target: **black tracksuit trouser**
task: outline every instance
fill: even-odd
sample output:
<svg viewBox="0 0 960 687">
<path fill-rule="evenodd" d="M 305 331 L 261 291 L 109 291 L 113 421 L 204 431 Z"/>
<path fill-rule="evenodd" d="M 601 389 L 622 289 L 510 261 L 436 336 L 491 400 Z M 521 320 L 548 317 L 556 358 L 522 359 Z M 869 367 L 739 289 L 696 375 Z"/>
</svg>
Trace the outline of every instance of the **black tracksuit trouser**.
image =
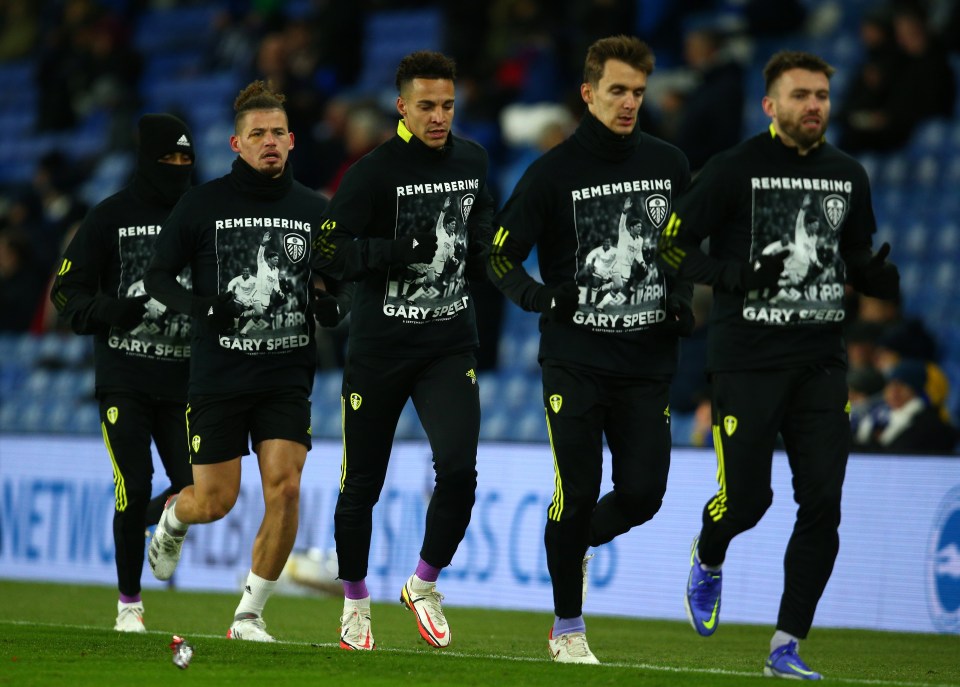
<svg viewBox="0 0 960 687">
<path fill-rule="evenodd" d="M 793 478 L 793 496 L 798 506 L 796 522 L 784 558 L 784 586 L 776 627 L 801 639 L 807 637 L 817 605 L 832 572 L 839 547 L 842 487 L 851 441 L 847 403 L 848 395 L 845 370 L 841 367 L 810 366 L 785 370 L 743 371 L 712 374 L 714 442 L 718 463 L 719 492 L 704 507 L 698 551 L 703 564 L 718 565 L 724 560 L 731 539 L 757 524 L 772 502 L 771 476 L 772 458 L 778 432 L 782 437 Z"/>
<path fill-rule="evenodd" d="M 471 351 L 424 359 L 401 359 L 362 355 L 350 355 L 345 368 L 342 389 L 344 448 L 341 470 L 340 492 L 335 511 L 335 536 L 340 580 L 357 581 L 366 578 L 372 532 L 372 512 L 383 487 L 397 423 L 407 399 L 412 399 L 432 450 L 435 475 L 434 490 L 427 509 L 424 538 L 420 556 L 426 563 L 439 568 L 449 565 L 469 525 L 477 484 L 476 459 L 480 422 L 480 409 L 475 354 Z"/>
<path fill-rule="evenodd" d="M 102 434 L 112 465 L 115 490 L 115 507 L 113 525 L 119 591 L 124 595 L 133 596 L 140 594 L 145 545 L 145 527 L 158 523 L 166 498 L 193 482 L 189 455 L 185 413 L 187 404 L 160 400 L 133 391 L 127 392 L 110 392 L 100 395 L 99 402 Z M 151 502 L 153 467 L 151 438 L 154 442 L 171 486 Z"/>
<path fill-rule="evenodd" d="M 582 614 L 582 560 L 588 547 L 601 545 L 651 519 L 660 509 L 667 482 L 671 447 L 668 382 L 623 378 L 545 362 L 543 366 L 543 393 L 555 471 L 553 496 L 547 515 L 544 538 L 553 591 L 555 614 L 561 618 L 575 618 Z M 604 435 L 611 453 L 613 490 L 600 498 Z"/>
</svg>

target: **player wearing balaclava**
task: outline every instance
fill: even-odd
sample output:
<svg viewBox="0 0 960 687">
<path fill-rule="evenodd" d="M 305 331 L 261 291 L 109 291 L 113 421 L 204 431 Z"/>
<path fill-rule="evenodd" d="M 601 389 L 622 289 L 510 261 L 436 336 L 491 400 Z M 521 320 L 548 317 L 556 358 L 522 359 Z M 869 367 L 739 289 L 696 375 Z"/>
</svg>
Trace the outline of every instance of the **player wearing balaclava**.
<svg viewBox="0 0 960 687">
<path fill-rule="evenodd" d="M 101 427 L 112 466 L 116 497 L 113 523 L 119 593 L 116 631 L 144 632 L 140 579 L 143 567 L 145 526 L 157 523 L 167 497 L 192 481 L 186 441 L 185 412 L 189 357 L 189 317 L 173 313 L 145 294 L 142 279 L 161 227 L 178 199 L 189 187 L 195 165 L 193 137 L 186 123 L 168 114 L 147 114 L 140 118 L 136 171 L 129 185 L 91 209 L 65 251 L 50 299 L 75 332 L 95 336 L 96 395 L 100 406 Z M 152 437 L 172 486 L 151 502 L 153 462 L 150 447 Z M 179 280 L 189 282 L 186 271 Z"/>
</svg>

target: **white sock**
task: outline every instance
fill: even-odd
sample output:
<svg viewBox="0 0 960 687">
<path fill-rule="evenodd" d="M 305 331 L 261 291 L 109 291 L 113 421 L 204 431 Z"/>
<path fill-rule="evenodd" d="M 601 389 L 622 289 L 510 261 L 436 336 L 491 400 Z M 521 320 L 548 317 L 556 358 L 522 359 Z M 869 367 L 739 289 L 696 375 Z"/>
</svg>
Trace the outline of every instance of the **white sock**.
<svg viewBox="0 0 960 687">
<path fill-rule="evenodd" d="M 251 614 L 257 617 L 262 617 L 264 607 L 276 585 L 276 581 L 267 580 L 256 575 L 251 570 L 248 575 L 241 600 L 235 612 L 235 617 L 244 614 Z"/>
<path fill-rule="evenodd" d="M 776 630 L 770 642 L 770 649 L 771 653 L 778 648 L 787 644 L 794 640 L 799 648 L 799 638 L 780 630 Z"/>
<path fill-rule="evenodd" d="M 189 525 L 181 521 L 177 518 L 175 513 L 177 500 L 175 499 L 171 505 L 167 510 L 166 515 L 166 525 L 171 529 L 178 531 L 186 531 Z"/>
<path fill-rule="evenodd" d="M 412 577 L 411 585 L 413 589 L 420 591 L 430 591 L 436 587 L 436 582 L 431 582 L 423 580 L 415 574 Z"/>
<path fill-rule="evenodd" d="M 356 609 L 369 612 L 370 610 L 371 597 L 367 596 L 361 599 L 344 599 L 344 608 L 345 612 L 348 610 Z"/>
</svg>

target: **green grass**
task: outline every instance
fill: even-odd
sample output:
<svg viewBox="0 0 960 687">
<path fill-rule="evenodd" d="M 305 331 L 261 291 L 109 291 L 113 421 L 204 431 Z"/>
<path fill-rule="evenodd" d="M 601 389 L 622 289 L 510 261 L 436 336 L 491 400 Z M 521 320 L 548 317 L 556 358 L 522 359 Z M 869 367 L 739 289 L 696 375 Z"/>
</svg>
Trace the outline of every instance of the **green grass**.
<svg viewBox="0 0 960 687">
<path fill-rule="evenodd" d="M 694 686 L 758 684 L 772 627 L 725 624 L 713 638 L 700 639 L 685 623 L 588 616 L 588 637 L 601 666 L 560 666 L 549 661 L 545 645 L 551 619 L 549 614 L 446 607 L 453 634 L 452 646 L 439 652 L 421 641 L 411 615 L 398 604 L 374 604 L 373 613 L 377 652 L 344 652 L 337 647 L 340 598 L 274 596 L 265 615 L 270 631 L 283 641 L 272 645 L 228 641 L 223 637 L 240 594 L 206 594 L 176 591 L 145 591 L 147 634 L 133 636 L 114 633 L 116 591 L 108 587 L 0 582 L 4 610 L 0 624 L 0 686 L 67 685 L 159 687 L 207 685 L 334 685 L 341 687 L 426 685 L 483 686 L 644 685 Z M 805 659 L 833 683 L 883 685 L 960 685 L 960 637 L 816 628 L 801 650 Z M 168 645 L 174 633 L 183 635 L 196 649 L 191 667 L 181 672 L 173 665 Z"/>
</svg>

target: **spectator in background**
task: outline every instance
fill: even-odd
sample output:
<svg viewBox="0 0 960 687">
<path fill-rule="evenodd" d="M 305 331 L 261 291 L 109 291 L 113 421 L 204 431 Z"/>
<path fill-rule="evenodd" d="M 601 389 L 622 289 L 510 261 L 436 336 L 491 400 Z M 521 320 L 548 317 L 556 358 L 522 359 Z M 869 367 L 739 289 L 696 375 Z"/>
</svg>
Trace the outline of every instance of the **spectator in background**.
<svg viewBox="0 0 960 687">
<path fill-rule="evenodd" d="M 939 357 L 935 340 L 921 320 L 917 318 L 910 318 L 891 325 L 876 340 L 873 364 L 881 373 L 888 374 L 904 359 L 922 360 L 926 367 L 924 390 L 928 401 L 941 415 L 942 419 L 949 421 L 947 398 L 949 394 L 949 381 L 937 361 Z"/>
<path fill-rule="evenodd" d="M 854 439 L 855 443 L 861 450 L 886 453 L 909 454 L 924 454 L 951 453 L 955 450 L 959 436 L 957 429 L 943 419 L 937 409 L 932 406 L 925 392 L 927 381 L 927 365 L 921 360 L 907 358 L 902 360 L 888 373 L 886 383 L 883 389 L 883 400 L 888 410 L 886 414 L 868 415 L 857 429 Z"/>
<path fill-rule="evenodd" d="M 343 133 L 344 158 L 323 190 L 327 194 L 331 196 L 335 193 L 345 173 L 350 167 L 375 148 L 389 138 L 391 132 L 387 125 L 385 118 L 379 109 L 371 104 L 358 104 L 348 110 L 345 117 Z"/>
<path fill-rule="evenodd" d="M 861 427 L 865 425 L 885 424 L 889 411 L 883 400 L 881 393 L 885 385 L 886 381 L 882 373 L 871 366 L 851 367 L 847 374 L 848 396 L 850 404 L 850 418 L 851 430 L 855 446 L 859 446 L 857 439 Z"/>
<path fill-rule="evenodd" d="M 691 170 L 698 171 L 711 156 L 738 143 L 742 136 L 745 89 L 743 68 L 725 49 L 725 36 L 717 29 L 705 26 L 692 29 L 684 36 L 684 58 L 694 77 L 693 86 L 687 90 L 673 89 L 665 93 L 659 104 L 661 112 L 661 131 L 665 138 L 679 147 L 689 158 Z"/>
<path fill-rule="evenodd" d="M 40 302 L 45 286 L 45 279 L 47 272 L 36 264 L 32 248 L 28 237 L 22 229 L 10 227 L 0 230 L 0 332 L 27 332 L 35 310 Z"/>
<path fill-rule="evenodd" d="M 36 4 L 30 0 L 7 0 L 0 3 L 0 62 L 8 60 L 14 60 L 27 56 L 34 48 L 39 32 L 39 23 L 37 17 Z"/>
<path fill-rule="evenodd" d="M 894 150 L 906 144 L 917 124 L 932 118 L 952 116 L 956 92 L 954 75 L 945 50 L 926 25 L 926 17 L 917 5 L 901 4 L 888 11 L 876 10 L 865 16 L 860 30 L 867 56 L 855 75 L 840 113 L 843 130 L 838 146 L 850 152 Z"/>
</svg>

